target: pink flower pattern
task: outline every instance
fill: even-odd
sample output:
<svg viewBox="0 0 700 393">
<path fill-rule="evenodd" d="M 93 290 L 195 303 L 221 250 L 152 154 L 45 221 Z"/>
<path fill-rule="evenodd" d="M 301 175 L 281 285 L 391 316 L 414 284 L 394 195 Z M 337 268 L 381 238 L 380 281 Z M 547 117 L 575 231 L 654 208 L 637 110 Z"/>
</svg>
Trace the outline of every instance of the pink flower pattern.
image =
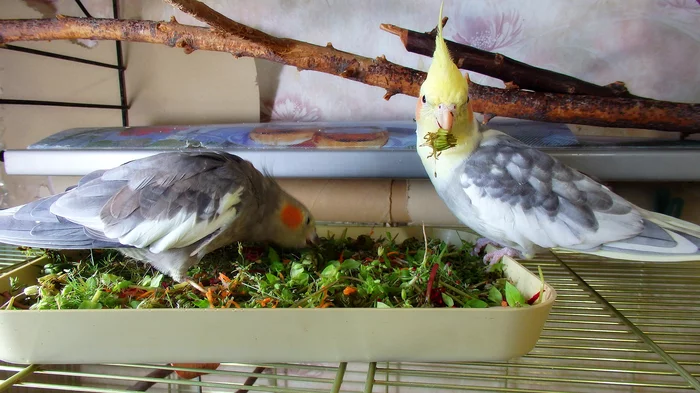
<svg viewBox="0 0 700 393">
<path fill-rule="evenodd" d="M 274 101 L 263 101 L 261 107 L 261 117 L 263 121 L 268 121 L 272 120 L 279 121 L 297 121 L 301 122 L 308 121 L 318 121 L 322 119 L 320 109 L 312 104 L 305 98 L 300 95 L 286 95 L 275 99 Z"/>
<path fill-rule="evenodd" d="M 457 42 L 469 45 L 483 50 L 492 51 L 515 44 L 519 41 L 522 31 L 522 21 L 519 14 L 513 10 L 506 12 L 502 12 L 486 17 L 467 17 L 462 20 L 459 26 L 460 30 L 453 39 Z"/>
<path fill-rule="evenodd" d="M 686 11 L 693 12 L 700 12 L 700 0 L 661 0 L 661 5 Z"/>
</svg>

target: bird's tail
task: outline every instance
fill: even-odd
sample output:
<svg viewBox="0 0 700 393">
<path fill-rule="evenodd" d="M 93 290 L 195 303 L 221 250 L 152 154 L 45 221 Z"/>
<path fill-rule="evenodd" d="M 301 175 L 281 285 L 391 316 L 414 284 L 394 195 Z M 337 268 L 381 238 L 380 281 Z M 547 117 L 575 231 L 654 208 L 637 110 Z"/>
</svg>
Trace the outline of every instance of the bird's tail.
<svg viewBox="0 0 700 393">
<path fill-rule="evenodd" d="M 98 233 L 94 233 L 87 228 L 59 217 L 50 212 L 50 206 L 64 194 L 55 195 L 12 208 L 0 210 L 0 243 L 11 245 L 38 248 L 69 249 L 114 248 L 120 245 Z"/>
<path fill-rule="evenodd" d="M 637 261 L 662 262 L 671 262 L 700 261 L 700 226 L 680 219 L 636 207 L 644 220 L 644 230 L 638 235 L 628 239 L 605 243 L 595 250 L 576 251 L 610 258 Z"/>
</svg>

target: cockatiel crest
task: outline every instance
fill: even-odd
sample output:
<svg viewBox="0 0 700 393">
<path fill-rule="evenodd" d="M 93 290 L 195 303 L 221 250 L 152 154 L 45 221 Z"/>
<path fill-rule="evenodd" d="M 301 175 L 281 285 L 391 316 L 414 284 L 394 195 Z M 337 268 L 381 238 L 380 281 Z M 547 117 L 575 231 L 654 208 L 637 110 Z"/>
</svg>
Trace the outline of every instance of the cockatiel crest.
<svg viewBox="0 0 700 393">
<path fill-rule="evenodd" d="M 427 77 L 422 86 L 421 91 L 421 96 L 426 94 L 426 99 L 433 102 L 444 103 L 451 103 L 465 105 L 468 99 L 468 76 L 464 77 L 453 61 L 443 37 L 443 28 L 442 23 L 443 7 L 441 3 L 440 13 L 437 28 L 437 32 L 435 40 L 435 48 L 431 65 L 428 72 Z"/>
<path fill-rule="evenodd" d="M 434 50 L 433 59 L 425 80 L 421 86 L 419 97 L 416 104 L 417 141 L 419 153 L 427 170 L 431 173 L 433 178 L 437 177 L 441 167 L 454 165 L 453 160 L 462 160 L 464 156 L 470 154 L 477 144 L 480 137 L 478 124 L 475 120 L 471 107 L 468 94 L 469 80 L 468 76 L 462 74 L 452 59 L 443 36 L 442 19 L 443 9 L 441 5 Z"/>
</svg>

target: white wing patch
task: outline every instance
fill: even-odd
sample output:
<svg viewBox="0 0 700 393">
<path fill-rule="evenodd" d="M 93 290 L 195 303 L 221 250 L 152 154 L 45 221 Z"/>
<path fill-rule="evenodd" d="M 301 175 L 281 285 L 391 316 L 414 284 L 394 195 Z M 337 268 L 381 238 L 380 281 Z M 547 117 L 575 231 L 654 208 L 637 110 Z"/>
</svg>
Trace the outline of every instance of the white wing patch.
<svg viewBox="0 0 700 393">
<path fill-rule="evenodd" d="M 196 222 L 196 212 L 188 212 L 182 211 L 171 219 L 164 221 L 153 221 L 141 223 L 128 233 L 119 238 L 119 242 L 141 248 L 149 247 L 150 252 L 159 253 L 174 248 L 186 247 L 198 241 L 222 227 L 230 225 L 238 216 L 238 211 L 234 206 L 241 201 L 241 195 L 244 189 L 241 185 L 236 191 L 225 194 L 222 198 L 215 218 L 210 221 Z"/>
<path fill-rule="evenodd" d="M 526 253 L 530 253 L 534 243 L 543 247 L 552 247 L 556 242 L 573 240 L 565 225 L 560 221 L 552 221 L 544 214 L 536 214 L 526 213 L 519 207 L 508 204 L 481 194 L 481 190 L 473 185 L 463 189 L 466 195 L 470 199 L 473 211 L 467 212 L 460 218 L 470 227 L 484 236 L 508 246 L 515 247 Z"/>
</svg>

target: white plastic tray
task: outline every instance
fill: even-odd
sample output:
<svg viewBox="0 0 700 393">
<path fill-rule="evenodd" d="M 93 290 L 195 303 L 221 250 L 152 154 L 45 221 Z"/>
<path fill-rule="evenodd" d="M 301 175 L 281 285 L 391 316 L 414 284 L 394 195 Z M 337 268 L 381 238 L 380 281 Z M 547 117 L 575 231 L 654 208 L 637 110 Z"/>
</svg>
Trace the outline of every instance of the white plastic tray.
<svg viewBox="0 0 700 393">
<path fill-rule="evenodd" d="M 459 361 L 504 361 L 527 354 L 535 346 L 556 297 L 555 291 L 546 283 L 543 302 L 528 308 L 499 307 L 482 309 L 447 308 L 389 309 L 185 309 L 0 311 L 0 360 L 17 364 L 156 363 L 206 363 L 229 362 L 261 363 L 278 362 L 332 362 L 409 361 L 434 362 Z M 540 290 L 540 279 L 511 258 L 504 257 L 504 271 L 527 299 Z M 448 229 L 426 228 L 427 235 L 460 245 L 460 238 L 474 241 L 473 233 Z M 0 292 L 9 289 L 9 276 L 18 276 L 21 282 L 33 283 L 39 271 L 36 264 L 0 276 Z M 411 236 L 422 238 L 422 229 L 418 227 L 382 228 L 375 228 L 375 233 L 398 235 L 398 241 Z M 345 226 L 319 227 L 319 235 L 342 232 Z M 369 233 L 370 228 L 349 226 L 348 237 Z"/>
</svg>

